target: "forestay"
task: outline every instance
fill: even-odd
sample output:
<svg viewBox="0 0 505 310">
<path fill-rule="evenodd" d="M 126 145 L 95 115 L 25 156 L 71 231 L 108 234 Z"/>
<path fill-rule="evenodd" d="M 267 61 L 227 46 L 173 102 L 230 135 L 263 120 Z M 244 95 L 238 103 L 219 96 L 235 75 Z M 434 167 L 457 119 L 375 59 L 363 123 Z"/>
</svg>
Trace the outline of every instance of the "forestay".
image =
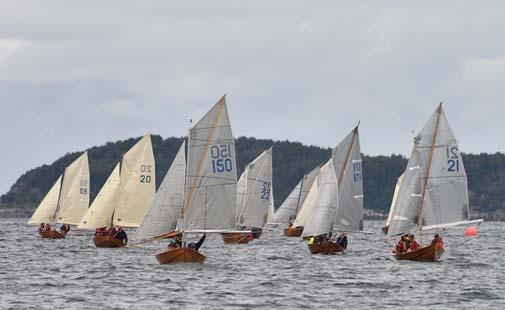
<svg viewBox="0 0 505 310">
<path fill-rule="evenodd" d="M 319 186 L 321 182 L 321 175 L 323 175 L 328 167 L 329 163 L 327 163 L 319 169 L 319 173 L 312 183 L 312 185 L 301 207 L 292 226 L 293 227 L 304 227 L 309 216 L 312 208 L 316 200 L 318 191 L 319 190 Z"/>
<path fill-rule="evenodd" d="M 95 198 L 87 211 L 79 222 L 78 229 L 94 229 L 102 227 L 111 226 L 112 216 L 114 209 L 117 204 L 119 184 L 120 182 L 120 163 L 118 163 L 113 170 Z"/>
<path fill-rule="evenodd" d="M 333 151 L 332 158 L 333 164 L 339 183 L 339 206 L 335 222 L 335 229 L 347 231 L 363 231 L 363 187 L 362 164 L 361 154 L 359 140 L 359 135 L 358 126 L 349 133 L 341 143 L 337 145 Z"/>
<path fill-rule="evenodd" d="M 224 95 L 211 109 L 190 131 L 188 154 L 187 171 L 183 225 L 185 231 L 213 231 L 236 230 L 236 205 L 237 179 L 235 147 Z"/>
<path fill-rule="evenodd" d="M 123 157 L 121 163 L 120 177 L 119 196 L 118 202 L 114 212 L 113 223 L 114 225 L 126 227 L 138 227 L 142 220 L 155 195 L 155 164 L 150 134 L 146 134 L 143 138 L 132 147 Z"/>
<path fill-rule="evenodd" d="M 135 231 L 134 239 L 148 239 L 176 229 L 178 220 L 181 216 L 181 213 L 184 202 L 185 172 L 186 170 L 185 147 L 185 142 L 183 142 L 169 169 L 166 174 L 155 196 L 147 213 L 138 229 Z"/>
<path fill-rule="evenodd" d="M 61 181 L 62 177 L 61 174 L 49 191 L 43 199 L 37 208 L 28 222 L 28 224 L 32 224 L 49 223 L 54 220 L 54 214 L 56 210 L 58 202 L 61 186 Z"/>
<path fill-rule="evenodd" d="M 268 215 L 271 196 L 272 172 L 272 149 L 270 148 L 258 156 L 254 161 L 247 165 L 246 170 L 245 195 L 243 199 L 243 206 L 239 209 L 238 225 L 244 227 L 252 227 L 261 228 L 266 224 Z"/>
<path fill-rule="evenodd" d="M 319 173 L 320 167 L 318 166 L 310 172 L 302 177 L 302 178 L 281 205 L 274 215 L 274 222 L 283 223 L 287 224 L 295 219 L 299 210 L 306 198 L 315 179 Z"/>
<path fill-rule="evenodd" d="M 60 194 L 57 211 L 55 216 L 56 222 L 67 224 L 78 225 L 79 222 L 88 209 L 89 203 L 89 168 L 87 151 L 81 155 L 81 156 L 65 169 Z"/>
</svg>

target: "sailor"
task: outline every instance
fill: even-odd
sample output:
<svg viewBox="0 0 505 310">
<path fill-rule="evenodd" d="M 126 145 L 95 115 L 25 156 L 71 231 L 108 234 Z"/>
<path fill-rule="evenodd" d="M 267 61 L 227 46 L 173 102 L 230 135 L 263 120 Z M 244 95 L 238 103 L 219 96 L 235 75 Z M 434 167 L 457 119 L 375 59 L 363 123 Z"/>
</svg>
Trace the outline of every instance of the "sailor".
<svg viewBox="0 0 505 310">
<path fill-rule="evenodd" d="M 109 228 L 108 232 L 111 236 L 115 236 L 117 232 L 116 228 L 113 226 Z"/>
<path fill-rule="evenodd" d="M 443 242 L 442 238 L 440 237 L 438 233 L 436 234 L 435 235 L 433 241 L 432 239 L 431 245 L 436 245 L 437 248 L 443 248 L 444 243 Z"/>
<path fill-rule="evenodd" d="M 315 238 L 317 237 L 313 236 L 309 239 L 309 240 L 308 244 L 311 245 L 313 245 L 315 241 Z"/>
<path fill-rule="evenodd" d="M 119 227 L 117 231 L 118 232 L 113 235 L 114 238 L 124 241 L 122 242 L 126 244 L 128 243 L 128 239 L 127 235 L 122 228 L 123 227 Z"/>
<path fill-rule="evenodd" d="M 70 230 L 70 226 L 67 224 L 63 224 L 60 228 L 61 233 L 65 234 L 66 235 Z"/>
<path fill-rule="evenodd" d="M 39 231 L 40 234 L 45 231 L 45 224 L 43 223 L 41 223 L 38 231 Z"/>
<path fill-rule="evenodd" d="M 419 249 L 420 246 L 419 245 L 415 239 L 415 238 L 414 234 L 410 234 L 409 236 L 410 244 L 410 249 L 411 251 L 415 251 L 415 250 Z"/>
<path fill-rule="evenodd" d="M 45 230 L 47 231 L 51 231 L 52 227 L 51 228 L 51 223 L 50 225 L 49 223 L 45 225 Z"/>
<path fill-rule="evenodd" d="M 341 232 L 339 236 L 336 240 L 336 244 L 337 244 L 341 246 L 345 249 L 347 248 L 347 237 L 345 233 L 346 232 Z"/>
<path fill-rule="evenodd" d="M 196 251 L 197 252 L 202 245 L 206 237 L 206 236 L 205 232 L 203 235 L 197 243 L 192 242 L 188 244 L 188 246 L 187 247 Z"/>
</svg>

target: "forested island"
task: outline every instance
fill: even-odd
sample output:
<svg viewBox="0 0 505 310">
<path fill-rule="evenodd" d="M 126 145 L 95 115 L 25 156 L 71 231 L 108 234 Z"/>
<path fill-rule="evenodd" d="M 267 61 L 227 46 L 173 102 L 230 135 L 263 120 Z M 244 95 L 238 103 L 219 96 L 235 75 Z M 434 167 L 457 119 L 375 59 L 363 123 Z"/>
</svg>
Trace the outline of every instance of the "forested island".
<svg viewBox="0 0 505 310">
<path fill-rule="evenodd" d="M 273 146 L 273 179 L 275 206 L 278 207 L 303 175 L 324 162 L 331 156 L 331 149 L 304 145 L 298 142 L 278 141 L 248 137 L 236 138 L 236 147 L 239 175 L 245 165 L 266 149 Z M 492 220 L 505 220 L 505 154 L 501 153 L 490 154 L 483 153 L 479 154 L 462 154 L 468 177 L 470 207 L 473 214 Z M 29 170 L 18 179 L 8 192 L 0 197 L 2 215 L 22 215 L 29 214 L 41 200 L 55 181 L 68 165 L 82 153 L 76 152 L 66 154 L 49 165 L 45 165 Z M 365 208 L 379 214 L 387 213 L 397 178 L 405 168 L 408 159 L 403 156 L 394 154 L 389 156 L 371 156 L 363 155 L 364 199 Z M 140 137 L 108 143 L 104 145 L 93 147 L 88 150 L 91 180 L 91 200 L 95 197 L 114 167 L 121 157 Z M 160 184 L 184 138 L 171 137 L 164 139 L 158 135 L 153 135 L 152 140 L 156 163 L 156 185 Z"/>
</svg>

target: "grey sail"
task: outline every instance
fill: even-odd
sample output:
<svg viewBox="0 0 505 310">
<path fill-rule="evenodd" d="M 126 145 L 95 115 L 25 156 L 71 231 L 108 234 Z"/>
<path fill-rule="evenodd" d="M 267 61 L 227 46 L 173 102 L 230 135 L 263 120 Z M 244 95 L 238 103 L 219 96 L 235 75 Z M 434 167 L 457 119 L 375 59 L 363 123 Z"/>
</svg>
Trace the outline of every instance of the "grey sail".
<svg viewBox="0 0 505 310">
<path fill-rule="evenodd" d="M 302 177 L 302 178 L 284 201 L 276 212 L 275 212 L 273 221 L 277 223 L 283 223 L 287 224 L 294 221 L 296 217 L 298 212 L 306 198 L 314 181 L 319 173 L 320 167 L 318 166 L 310 172 Z"/>
<path fill-rule="evenodd" d="M 466 174 L 456 139 L 449 125 L 441 104 L 414 140 L 414 149 L 405 172 L 404 179 L 401 185 L 388 234 L 397 234 L 405 232 L 417 227 L 421 229 L 425 226 L 440 225 L 468 221 L 469 215 L 468 195 Z"/>
<path fill-rule="evenodd" d="M 184 201 L 185 174 L 186 170 L 185 147 L 185 142 L 183 142 L 169 169 L 166 174 L 155 196 L 147 213 L 138 229 L 135 231 L 134 239 L 139 240 L 151 238 L 176 229 L 177 223 L 180 217 Z"/>
<path fill-rule="evenodd" d="M 339 183 L 339 206 L 335 222 L 335 229 L 349 231 L 363 231 L 363 184 L 362 163 L 359 139 L 359 135 L 358 126 L 349 133 L 341 143 L 337 145 L 333 151 L 332 158 L 333 164 Z"/>
<path fill-rule="evenodd" d="M 319 175 L 320 181 L 316 198 L 311 209 L 303 230 L 302 237 L 315 236 L 326 234 L 333 230 L 339 202 L 339 197 L 338 182 L 332 162 L 331 158 L 328 163 L 328 169 L 321 169 L 321 174 Z"/>
<path fill-rule="evenodd" d="M 236 206 L 237 224 L 239 220 L 238 218 L 243 208 L 246 193 L 247 171 L 247 167 L 241 175 L 237 183 L 237 189 Z"/>
<path fill-rule="evenodd" d="M 218 102 L 211 109 L 190 131 L 189 138 L 185 199 L 183 213 L 183 227 L 184 231 L 236 230 L 236 197 L 237 179 L 235 146 L 226 105 L 225 96 Z"/>
<path fill-rule="evenodd" d="M 245 174 L 246 178 L 245 194 L 243 198 L 243 202 L 242 207 L 239 212 L 237 225 L 244 227 L 252 227 L 261 228 L 266 224 L 269 210 L 271 195 L 272 173 L 272 150 L 271 148 L 261 153 L 254 161 L 247 165 Z"/>
</svg>

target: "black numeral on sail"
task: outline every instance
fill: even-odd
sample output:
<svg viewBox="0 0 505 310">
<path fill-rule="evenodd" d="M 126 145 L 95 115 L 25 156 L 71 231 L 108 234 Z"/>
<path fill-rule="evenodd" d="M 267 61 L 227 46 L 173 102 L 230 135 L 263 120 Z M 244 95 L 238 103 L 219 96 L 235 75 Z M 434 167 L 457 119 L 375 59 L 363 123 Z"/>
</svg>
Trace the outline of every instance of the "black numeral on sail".
<svg viewBox="0 0 505 310">
<path fill-rule="evenodd" d="M 80 195 L 86 195 L 88 192 L 87 188 L 88 186 L 88 181 L 86 180 L 80 180 L 80 187 L 79 191 Z"/>
<path fill-rule="evenodd" d="M 149 175 L 142 175 L 144 174 L 140 175 L 140 182 L 143 183 L 150 183 L 151 181 L 151 176 Z M 151 165 L 141 165 L 141 173 L 150 173 L 152 172 Z"/>
<path fill-rule="evenodd" d="M 232 156 L 231 145 L 227 144 L 222 145 L 214 145 L 210 147 L 210 152 L 212 160 L 211 159 L 213 173 L 218 173 L 229 172 L 233 170 L 233 163 L 231 158 Z"/>
<path fill-rule="evenodd" d="M 447 157 L 448 171 L 451 172 L 459 172 L 459 151 L 457 146 L 448 146 L 447 149 L 447 154 L 446 152 Z"/>
<path fill-rule="evenodd" d="M 354 162 L 353 165 L 353 182 L 358 183 L 356 182 L 361 182 L 362 180 L 361 166 L 361 162 Z"/>
<path fill-rule="evenodd" d="M 261 193 L 261 199 L 266 200 L 268 201 L 270 198 L 270 189 L 271 185 L 270 182 L 263 182 Z"/>
</svg>

